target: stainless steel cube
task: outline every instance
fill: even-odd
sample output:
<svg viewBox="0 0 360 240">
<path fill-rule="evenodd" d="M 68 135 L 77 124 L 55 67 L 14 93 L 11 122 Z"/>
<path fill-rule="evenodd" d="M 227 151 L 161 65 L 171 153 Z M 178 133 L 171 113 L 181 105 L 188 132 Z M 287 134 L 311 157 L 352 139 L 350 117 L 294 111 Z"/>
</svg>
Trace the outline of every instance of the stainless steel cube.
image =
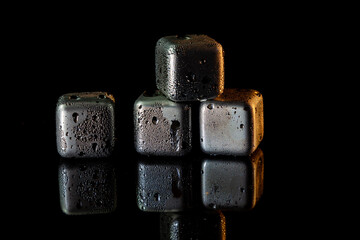
<svg viewBox="0 0 360 240">
<path fill-rule="evenodd" d="M 116 178 L 114 167 L 110 161 L 104 161 L 104 159 L 79 159 L 76 161 L 69 159 L 62 158 L 59 164 L 58 173 L 60 201 L 61 210 L 68 215 L 102 214 L 110 213 L 115 210 L 117 205 Z"/>
<path fill-rule="evenodd" d="M 115 140 L 114 106 L 115 102 L 114 97 L 110 94 L 103 92 L 83 92 L 79 93 L 70 93 L 62 95 L 59 99 L 56 108 L 56 139 L 58 152 L 62 157 L 69 158 L 97 158 L 110 156 L 113 151 Z"/>
<path fill-rule="evenodd" d="M 264 162 L 264 156 L 262 151 L 259 147 L 250 157 L 240 157 L 234 158 L 230 157 L 224 158 L 208 158 L 203 160 L 201 166 L 201 190 L 202 202 L 205 207 L 209 209 L 223 210 L 240 211 L 249 210 L 253 209 L 260 198 L 263 192 Z"/>
<path fill-rule="evenodd" d="M 223 94 L 212 100 L 205 101 L 200 104 L 200 114 L 199 118 L 200 124 L 200 145 L 203 152 L 213 155 L 224 155 L 245 156 L 249 155 L 256 150 L 263 138 L 264 132 L 263 99 L 262 94 L 256 90 L 236 89 L 225 89 Z"/>
<path fill-rule="evenodd" d="M 156 159 L 144 156 L 143 158 L 138 159 L 137 170 L 137 184 L 136 188 L 137 196 L 137 205 L 140 210 L 147 212 L 174 212 L 186 210 L 192 206 L 192 167 L 191 163 L 178 158 L 174 159 L 170 158 L 162 159 Z"/>
<path fill-rule="evenodd" d="M 174 101 L 195 101 L 215 98 L 222 93 L 224 86 L 224 52 L 222 46 L 213 39 L 205 35 L 186 35 L 184 36 L 167 36 L 159 39 L 156 45 L 155 52 L 156 85 L 165 95 L 168 98 Z"/>
<path fill-rule="evenodd" d="M 138 153 L 146 155 L 169 156 L 182 156 L 188 153 L 192 149 L 191 138 L 191 108 L 190 104 L 172 102 L 165 97 L 161 92 L 155 91 L 154 93 L 146 92 L 140 95 L 134 104 L 134 137 L 135 147 Z"/>
</svg>

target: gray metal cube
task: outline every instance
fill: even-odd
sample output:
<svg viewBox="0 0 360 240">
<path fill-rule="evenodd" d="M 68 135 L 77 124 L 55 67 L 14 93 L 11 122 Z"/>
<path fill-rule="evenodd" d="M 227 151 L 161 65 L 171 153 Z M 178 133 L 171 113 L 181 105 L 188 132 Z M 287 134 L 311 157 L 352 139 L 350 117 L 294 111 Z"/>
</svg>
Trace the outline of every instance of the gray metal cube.
<svg viewBox="0 0 360 240">
<path fill-rule="evenodd" d="M 137 185 L 136 189 L 137 195 L 137 204 L 139 209 L 146 212 L 174 212 L 186 210 L 192 206 L 192 167 L 190 163 L 179 159 L 155 159 L 147 157 L 138 160 L 137 169 Z"/>
<path fill-rule="evenodd" d="M 210 158 L 202 160 L 201 171 L 201 190 L 202 202 L 205 207 L 209 209 L 224 210 L 236 210 L 240 211 L 253 209 L 260 198 L 263 192 L 264 160 L 264 156 L 262 151 L 259 147 L 250 157 L 226 158 Z"/>
<path fill-rule="evenodd" d="M 147 155 L 168 156 L 182 156 L 188 153 L 192 149 L 191 138 L 191 107 L 189 104 L 173 102 L 169 100 L 159 91 L 155 91 L 155 93 L 144 92 L 134 103 L 134 135 L 135 147 L 138 153 Z"/>
<path fill-rule="evenodd" d="M 115 101 L 112 95 L 104 92 L 83 92 L 81 93 L 71 93 L 62 95 L 59 99 L 56 108 L 56 139 L 58 152 L 62 157 L 69 158 L 97 158 L 110 156 L 113 151 L 115 140 L 114 106 Z"/>
<path fill-rule="evenodd" d="M 224 155 L 245 156 L 249 155 L 256 150 L 263 138 L 264 132 L 263 98 L 260 92 L 253 90 L 225 89 L 223 94 L 212 100 L 205 101 L 200 104 L 200 144 L 203 152 L 214 155 Z"/>
<path fill-rule="evenodd" d="M 59 183 L 60 201 L 61 210 L 68 215 L 102 214 L 113 212 L 116 208 L 117 204 L 116 179 L 114 167 L 112 165 L 109 161 L 90 159 L 80 159 L 76 161 L 63 158 L 60 162 L 58 172 Z"/>
<path fill-rule="evenodd" d="M 187 35 L 185 36 L 167 36 L 159 39 L 156 45 L 155 54 L 156 83 L 158 88 L 164 93 L 166 97 L 174 101 L 191 101 L 211 99 L 216 97 L 223 92 L 224 84 L 224 52 L 222 46 L 213 39 L 205 35 Z"/>
</svg>

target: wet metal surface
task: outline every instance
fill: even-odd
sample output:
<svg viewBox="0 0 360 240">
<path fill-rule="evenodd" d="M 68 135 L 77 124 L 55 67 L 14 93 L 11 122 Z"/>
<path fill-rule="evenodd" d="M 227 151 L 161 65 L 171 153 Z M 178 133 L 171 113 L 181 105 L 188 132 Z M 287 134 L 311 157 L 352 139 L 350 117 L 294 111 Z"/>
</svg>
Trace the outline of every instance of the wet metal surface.
<svg viewBox="0 0 360 240">
<path fill-rule="evenodd" d="M 135 101 L 134 108 L 134 134 L 135 148 L 137 152 L 146 155 L 169 156 L 181 156 L 186 154 L 192 149 L 191 138 L 191 105 L 186 103 L 176 103 L 169 100 L 162 94 L 158 90 L 154 93 L 149 94 L 145 92 Z"/>
<path fill-rule="evenodd" d="M 102 92 L 87 92 L 83 93 L 71 93 L 63 95 L 59 98 L 56 108 L 56 139 L 58 152 L 62 157 L 69 158 L 97 158 L 110 156 L 114 147 L 114 133 L 115 129 L 114 114 L 114 98 L 109 94 Z"/>
<path fill-rule="evenodd" d="M 173 101 L 195 101 L 215 98 L 222 93 L 224 86 L 224 55 L 222 46 L 213 39 L 205 35 L 188 35 L 184 36 L 167 36 L 159 39 L 156 45 L 155 56 L 156 82 L 157 88 L 164 93 L 166 97 Z"/>
<path fill-rule="evenodd" d="M 225 89 L 224 93 L 214 100 L 203 101 L 200 105 L 200 142 L 202 151 L 208 154 L 215 155 L 223 155 L 246 156 L 255 151 L 263 138 L 264 132 L 263 107 L 263 101 L 262 96 L 257 90 L 233 89 Z"/>
</svg>

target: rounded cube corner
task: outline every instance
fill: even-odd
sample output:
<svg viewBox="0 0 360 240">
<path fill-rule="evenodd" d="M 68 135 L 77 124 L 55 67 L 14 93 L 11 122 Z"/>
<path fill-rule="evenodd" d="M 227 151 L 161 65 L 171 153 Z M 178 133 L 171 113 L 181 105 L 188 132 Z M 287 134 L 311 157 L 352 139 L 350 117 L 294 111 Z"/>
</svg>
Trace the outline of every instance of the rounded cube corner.
<svg viewBox="0 0 360 240">
<path fill-rule="evenodd" d="M 62 150 L 61 150 L 60 146 L 57 146 L 57 151 L 60 156 L 60 157 L 65 158 L 70 158 L 67 153 L 68 152 L 66 152 Z"/>
<path fill-rule="evenodd" d="M 212 154 L 211 150 L 210 152 L 206 145 L 203 141 L 200 141 L 200 149 L 203 153 L 208 154 Z"/>
<path fill-rule="evenodd" d="M 67 105 L 66 104 L 64 101 L 58 101 L 55 108 L 56 109 L 56 113 L 58 113 L 66 110 L 67 109 Z"/>
</svg>

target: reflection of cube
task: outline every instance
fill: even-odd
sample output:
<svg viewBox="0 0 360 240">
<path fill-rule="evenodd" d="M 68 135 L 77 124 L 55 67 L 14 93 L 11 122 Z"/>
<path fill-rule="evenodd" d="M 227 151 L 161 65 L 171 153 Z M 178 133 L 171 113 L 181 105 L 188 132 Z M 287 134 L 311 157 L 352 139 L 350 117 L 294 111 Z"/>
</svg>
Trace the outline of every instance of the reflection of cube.
<svg viewBox="0 0 360 240">
<path fill-rule="evenodd" d="M 192 212 L 170 213 L 161 213 L 160 218 L 160 240 L 177 239 L 225 239 L 226 233 L 226 223 L 225 216 L 221 212 L 205 211 L 190 211 Z"/>
<path fill-rule="evenodd" d="M 202 161 L 201 178 L 201 188 L 202 202 L 205 207 L 210 209 L 225 210 L 249 210 L 255 207 L 256 204 L 262 194 L 263 189 L 264 158 L 261 149 L 257 149 L 250 157 L 233 158 L 223 159 L 206 159 Z"/>
<path fill-rule="evenodd" d="M 110 156 L 114 147 L 114 133 L 115 129 L 114 122 L 114 99 L 112 95 L 102 92 L 85 92 L 83 93 L 71 93 L 61 96 L 58 101 L 56 109 L 56 125 L 57 147 L 58 153 L 63 157 L 69 158 L 73 157 L 80 158 L 97 158 Z"/>
<path fill-rule="evenodd" d="M 222 46 L 213 39 L 205 35 L 187 35 L 183 36 L 167 36 L 159 39 L 156 45 L 155 57 L 156 69 L 156 80 L 157 88 L 163 92 L 166 97 L 174 101 L 192 101 L 210 99 L 216 97 L 223 92 L 224 84 L 224 56 Z"/>
<path fill-rule="evenodd" d="M 103 214 L 112 212 L 115 210 L 117 201 L 116 192 L 116 180 L 115 171 L 111 163 L 106 161 L 97 161 L 88 159 L 84 159 L 76 161 L 62 159 L 59 166 L 58 172 L 60 196 L 60 203 L 62 211 L 66 214 L 71 215 L 96 214 Z"/>
<path fill-rule="evenodd" d="M 191 165 L 183 160 L 170 159 L 164 160 L 157 160 L 150 158 L 139 160 L 137 168 L 138 175 L 137 182 L 137 204 L 140 210 L 148 212 L 172 212 L 185 210 L 191 206 L 192 194 L 192 186 Z"/>
<path fill-rule="evenodd" d="M 263 108 L 263 100 L 262 96 L 258 91 L 254 90 L 225 89 L 223 94 L 215 99 L 202 102 L 200 106 L 200 139 L 202 151 L 209 154 L 216 155 L 216 154 L 225 155 L 243 156 L 248 155 L 255 151 L 263 137 L 264 131 Z"/>
<path fill-rule="evenodd" d="M 176 103 L 169 100 L 162 94 L 158 90 L 154 93 L 145 92 L 134 102 L 134 113 L 135 145 L 137 152 L 146 155 L 169 156 L 183 156 L 191 150 L 191 108 L 189 104 L 181 103 Z"/>
</svg>

